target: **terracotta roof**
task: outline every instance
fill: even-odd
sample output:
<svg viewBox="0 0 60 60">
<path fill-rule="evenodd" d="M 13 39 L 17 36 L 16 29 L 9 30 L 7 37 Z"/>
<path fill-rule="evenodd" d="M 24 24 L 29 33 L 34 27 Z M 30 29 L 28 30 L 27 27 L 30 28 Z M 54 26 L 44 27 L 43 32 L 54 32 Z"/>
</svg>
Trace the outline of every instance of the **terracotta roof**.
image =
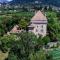
<svg viewBox="0 0 60 60">
<path fill-rule="evenodd" d="M 15 25 L 11 31 L 9 32 L 14 33 L 20 32 L 20 30 L 16 29 L 20 26 L 16 25 Z"/>
<path fill-rule="evenodd" d="M 37 20 L 38 21 L 43 20 L 47 20 L 46 16 L 44 16 L 42 12 L 40 10 L 35 14 L 36 15 L 32 17 L 31 21 L 36 21 Z"/>
</svg>

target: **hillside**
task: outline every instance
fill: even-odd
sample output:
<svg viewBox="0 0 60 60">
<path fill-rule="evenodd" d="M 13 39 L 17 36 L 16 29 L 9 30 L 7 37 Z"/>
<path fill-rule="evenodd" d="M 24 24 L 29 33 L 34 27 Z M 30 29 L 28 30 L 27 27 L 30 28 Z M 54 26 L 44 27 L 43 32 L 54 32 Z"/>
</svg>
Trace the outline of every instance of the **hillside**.
<svg viewBox="0 0 60 60">
<path fill-rule="evenodd" d="M 17 3 L 22 4 L 27 3 L 25 4 L 29 3 L 27 4 L 32 3 L 30 4 L 34 3 L 33 4 L 37 1 L 39 4 L 48 5 L 53 5 L 59 7 L 60 7 L 60 0 L 13 0 L 8 3 L 13 4 L 19 4 Z M 9 2 L 6 0 L 0 0 L 1 3 L 5 2 Z"/>
<path fill-rule="evenodd" d="M 39 5 L 40 4 L 52 5 L 60 7 L 60 0 L 14 0 L 11 2 L 10 3 L 18 4 L 17 3 L 23 4 L 24 3 L 28 4 L 26 3 L 35 3 L 35 1 L 38 1 Z"/>
</svg>

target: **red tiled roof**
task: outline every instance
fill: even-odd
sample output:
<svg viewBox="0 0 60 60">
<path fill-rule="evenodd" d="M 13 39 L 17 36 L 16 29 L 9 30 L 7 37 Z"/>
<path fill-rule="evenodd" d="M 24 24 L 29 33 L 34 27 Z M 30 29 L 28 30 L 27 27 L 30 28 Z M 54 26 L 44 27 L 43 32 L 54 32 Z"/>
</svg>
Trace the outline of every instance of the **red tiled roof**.
<svg viewBox="0 0 60 60">
<path fill-rule="evenodd" d="M 16 25 L 15 25 L 11 31 L 9 32 L 14 33 L 20 32 L 20 30 L 16 29 L 20 26 Z"/>
<path fill-rule="evenodd" d="M 35 21 L 38 20 L 36 21 L 43 20 L 47 20 L 46 16 L 44 16 L 42 12 L 40 10 L 35 14 L 36 15 L 32 17 L 31 21 Z"/>
</svg>

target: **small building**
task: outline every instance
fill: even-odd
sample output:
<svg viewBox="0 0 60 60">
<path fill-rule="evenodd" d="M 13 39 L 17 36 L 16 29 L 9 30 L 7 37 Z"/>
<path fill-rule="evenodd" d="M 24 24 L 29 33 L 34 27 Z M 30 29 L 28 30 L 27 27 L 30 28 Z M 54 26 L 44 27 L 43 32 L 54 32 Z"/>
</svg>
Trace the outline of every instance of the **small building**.
<svg viewBox="0 0 60 60">
<path fill-rule="evenodd" d="M 10 32 L 11 33 L 20 33 L 21 31 L 20 27 L 17 25 L 15 25 Z"/>
<path fill-rule="evenodd" d="M 36 36 L 37 34 L 37 38 L 39 35 L 44 37 L 45 35 L 46 37 L 47 31 L 47 20 L 46 15 L 45 17 L 41 11 L 38 11 L 32 18 L 30 22 L 30 25 L 28 26 L 29 32 L 33 32 Z"/>
<path fill-rule="evenodd" d="M 22 29 L 17 25 L 13 25 L 15 26 L 10 30 L 12 31 L 7 32 L 8 35 L 13 34 L 17 34 L 22 32 L 26 32 L 26 30 Z"/>
</svg>

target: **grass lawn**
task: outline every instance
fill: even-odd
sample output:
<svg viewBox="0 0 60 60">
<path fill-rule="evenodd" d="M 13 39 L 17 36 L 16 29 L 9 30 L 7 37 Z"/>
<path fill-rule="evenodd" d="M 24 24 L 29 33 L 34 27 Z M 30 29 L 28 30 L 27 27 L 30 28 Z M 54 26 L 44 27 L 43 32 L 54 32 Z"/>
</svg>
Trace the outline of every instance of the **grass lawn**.
<svg viewBox="0 0 60 60">
<path fill-rule="evenodd" d="M 0 18 L 4 16 L 2 15 L 14 16 L 12 15 L 23 16 L 33 16 L 35 14 L 32 12 L 18 12 L 16 13 L 12 13 L 4 14 L 0 15 Z"/>
<path fill-rule="evenodd" d="M 60 49 L 58 48 L 54 49 L 54 50 L 50 52 L 52 54 L 53 58 L 53 60 L 60 60 Z"/>
<path fill-rule="evenodd" d="M 0 23 L 6 15 L 8 18 L 16 15 L 16 16 L 21 17 L 25 17 L 30 18 L 35 14 L 32 12 L 20 12 L 18 13 L 12 13 L 0 15 Z"/>
<path fill-rule="evenodd" d="M 6 53 L 2 53 L 0 50 L 0 60 L 3 60 L 8 57 L 8 52 Z"/>
</svg>

